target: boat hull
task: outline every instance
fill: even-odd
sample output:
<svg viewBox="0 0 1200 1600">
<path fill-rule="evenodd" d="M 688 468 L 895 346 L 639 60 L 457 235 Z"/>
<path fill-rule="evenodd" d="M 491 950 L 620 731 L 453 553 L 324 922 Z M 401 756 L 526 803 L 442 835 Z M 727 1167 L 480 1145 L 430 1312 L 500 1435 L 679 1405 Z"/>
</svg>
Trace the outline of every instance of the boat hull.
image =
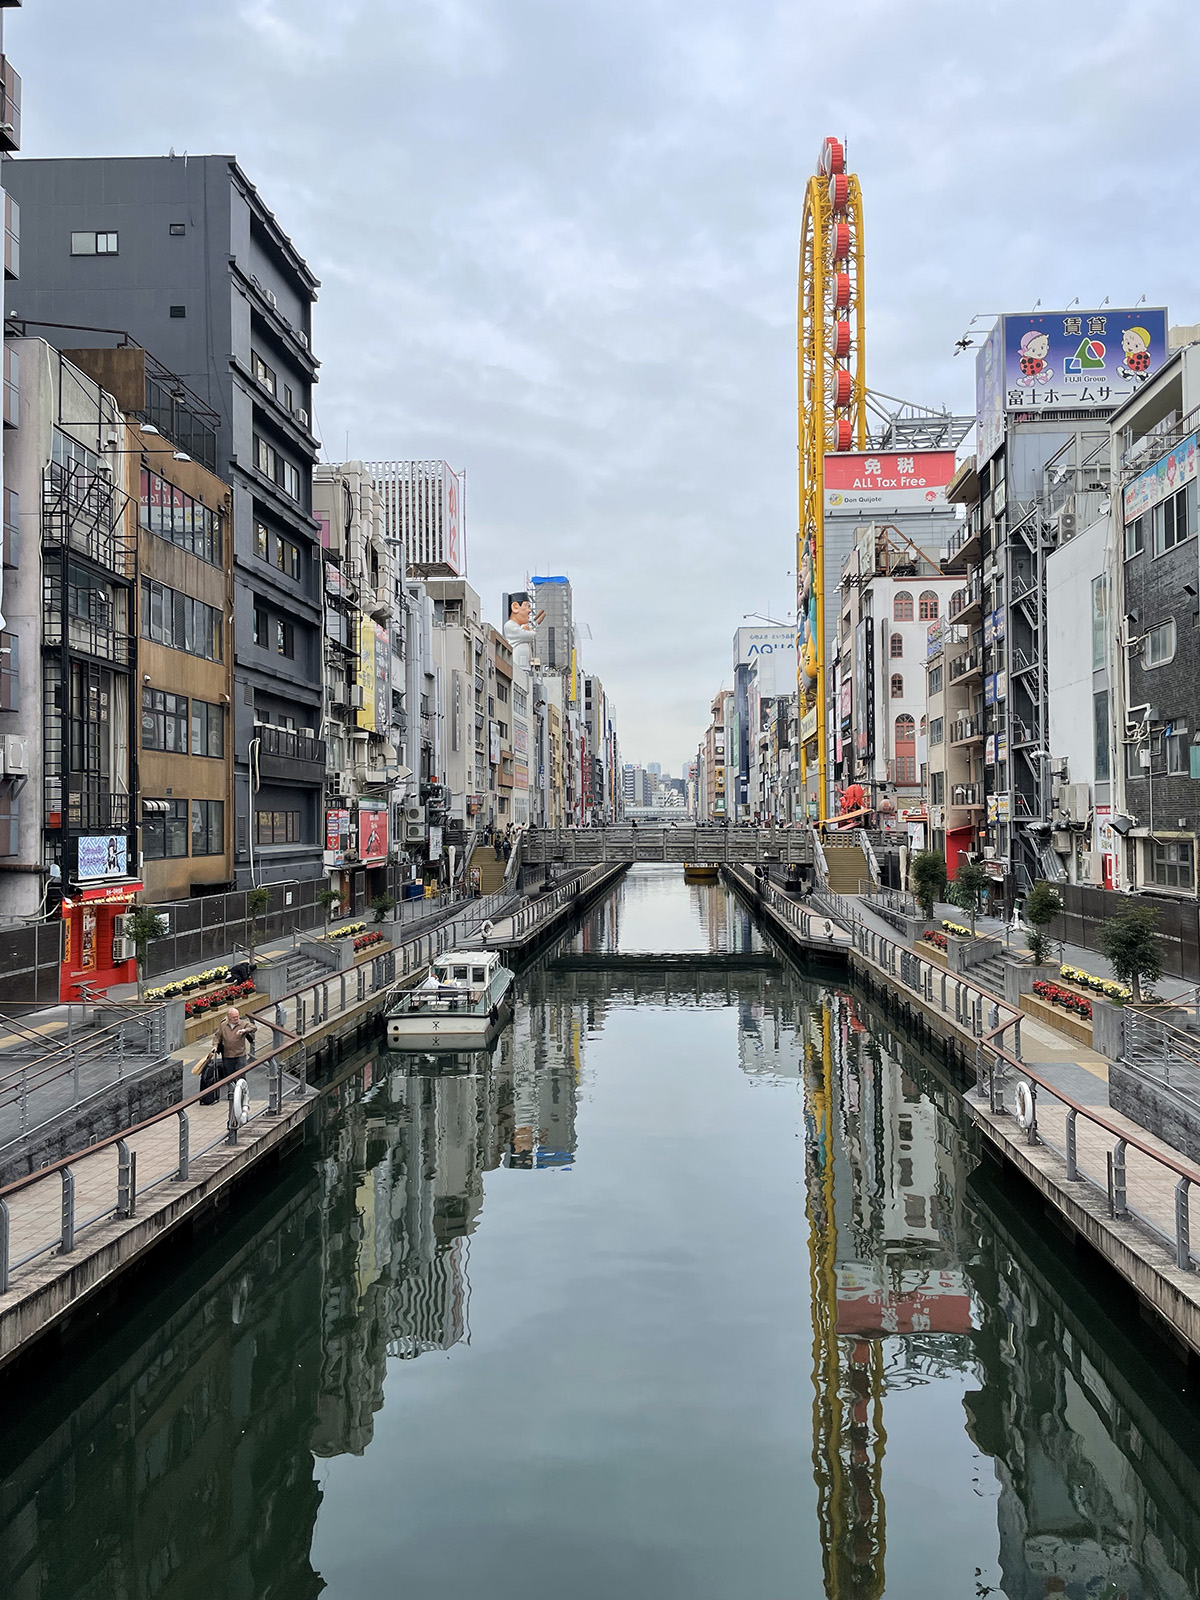
<svg viewBox="0 0 1200 1600">
<path fill-rule="evenodd" d="M 685 863 L 684 868 L 684 882 L 716 882 L 719 877 L 719 868 L 714 865 L 693 864 Z"/>
</svg>

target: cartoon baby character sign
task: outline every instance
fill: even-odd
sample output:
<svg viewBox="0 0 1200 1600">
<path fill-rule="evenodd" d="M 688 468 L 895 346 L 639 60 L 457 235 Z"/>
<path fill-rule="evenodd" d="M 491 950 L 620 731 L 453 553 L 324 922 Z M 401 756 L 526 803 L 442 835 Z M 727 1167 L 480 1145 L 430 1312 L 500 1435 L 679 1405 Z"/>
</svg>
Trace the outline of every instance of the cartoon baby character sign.
<svg viewBox="0 0 1200 1600">
<path fill-rule="evenodd" d="M 1166 308 L 1139 307 L 1125 310 L 1107 307 L 1089 311 L 1042 312 L 1004 317 L 1006 409 L 1020 411 L 1050 407 L 1112 407 L 1121 403 L 1163 366 L 1167 355 Z"/>
</svg>

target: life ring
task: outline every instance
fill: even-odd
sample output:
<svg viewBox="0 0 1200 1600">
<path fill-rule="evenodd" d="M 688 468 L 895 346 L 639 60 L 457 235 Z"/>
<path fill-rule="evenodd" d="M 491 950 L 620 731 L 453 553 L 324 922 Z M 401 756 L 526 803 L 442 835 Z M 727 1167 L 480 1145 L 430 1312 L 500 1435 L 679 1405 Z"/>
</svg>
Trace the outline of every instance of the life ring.
<svg viewBox="0 0 1200 1600">
<path fill-rule="evenodd" d="M 238 1079 L 234 1086 L 232 1100 L 233 1117 L 239 1125 L 244 1125 L 250 1118 L 250 1095 L 247 1081 L 244 1077 Z"/>
<path fill-rule="evenodd" d="M 494 925 L 491 920 L 485 920 L 480 927 L 480 932 L 482 939 L 487 940 L 491 936 Z"/>
<path fill-rule="evenodd" d="M 1018 1125 L 1024 1130 L 1028 1130 L 1033 1123 L 1034 1111 L 1034 1099 L 1028 1082 L 1022 1078 L 1017 1085 L 1015 1095 L 1015 1115 Z"/>
</svg>

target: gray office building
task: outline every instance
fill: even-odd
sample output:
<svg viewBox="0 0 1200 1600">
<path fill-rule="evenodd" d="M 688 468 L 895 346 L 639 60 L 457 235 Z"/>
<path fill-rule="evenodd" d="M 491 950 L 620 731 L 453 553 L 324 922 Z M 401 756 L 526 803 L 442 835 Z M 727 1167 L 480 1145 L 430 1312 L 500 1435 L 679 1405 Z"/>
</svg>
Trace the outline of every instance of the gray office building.
<svg viewBox="0 0 1200 1600">
<path fill-rule="evenodd" d="M 23 160 L 5 162 L 5 185 L 22 208 L 22 276 L 8 286 L 7 316 L 63 350 L 114 345 L 129 337 L 152 352 L 220 415 L 215 461 L 204 461 L 233 489 L 235 690 L 230 731 L 236 753 L 235 873 L 237 886 L 322 874 L 324 751 L 321 739 L 321 572 L 319 526 L 312 514 L 312 469 L 319 449 L 310 422 L 317 364 L 311 352 L 311 315 L 319 283 L 233 157 L 214 156 Z"/>
</svg>

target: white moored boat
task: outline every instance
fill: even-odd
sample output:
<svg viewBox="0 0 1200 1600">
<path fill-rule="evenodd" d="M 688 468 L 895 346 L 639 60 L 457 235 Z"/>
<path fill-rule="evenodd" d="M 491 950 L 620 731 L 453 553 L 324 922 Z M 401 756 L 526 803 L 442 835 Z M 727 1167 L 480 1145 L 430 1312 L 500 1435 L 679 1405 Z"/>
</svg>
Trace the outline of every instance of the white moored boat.
<svg viewBox="0 0 1200 1600">
<path fill-rule="evenodd" d="M 435 958 L 429 976 L 420 987 L 399 993 L 387 1011 L 387 1032 L 389 1045 L 417 1047 L 431 1043 L 449 1047 L 459 1043 L 481 1043 L 491 1027 L 497 1023 L 509 998 L 514 976 L 496 953 L 484 951 L 452 951 Z"/>
</svg>

